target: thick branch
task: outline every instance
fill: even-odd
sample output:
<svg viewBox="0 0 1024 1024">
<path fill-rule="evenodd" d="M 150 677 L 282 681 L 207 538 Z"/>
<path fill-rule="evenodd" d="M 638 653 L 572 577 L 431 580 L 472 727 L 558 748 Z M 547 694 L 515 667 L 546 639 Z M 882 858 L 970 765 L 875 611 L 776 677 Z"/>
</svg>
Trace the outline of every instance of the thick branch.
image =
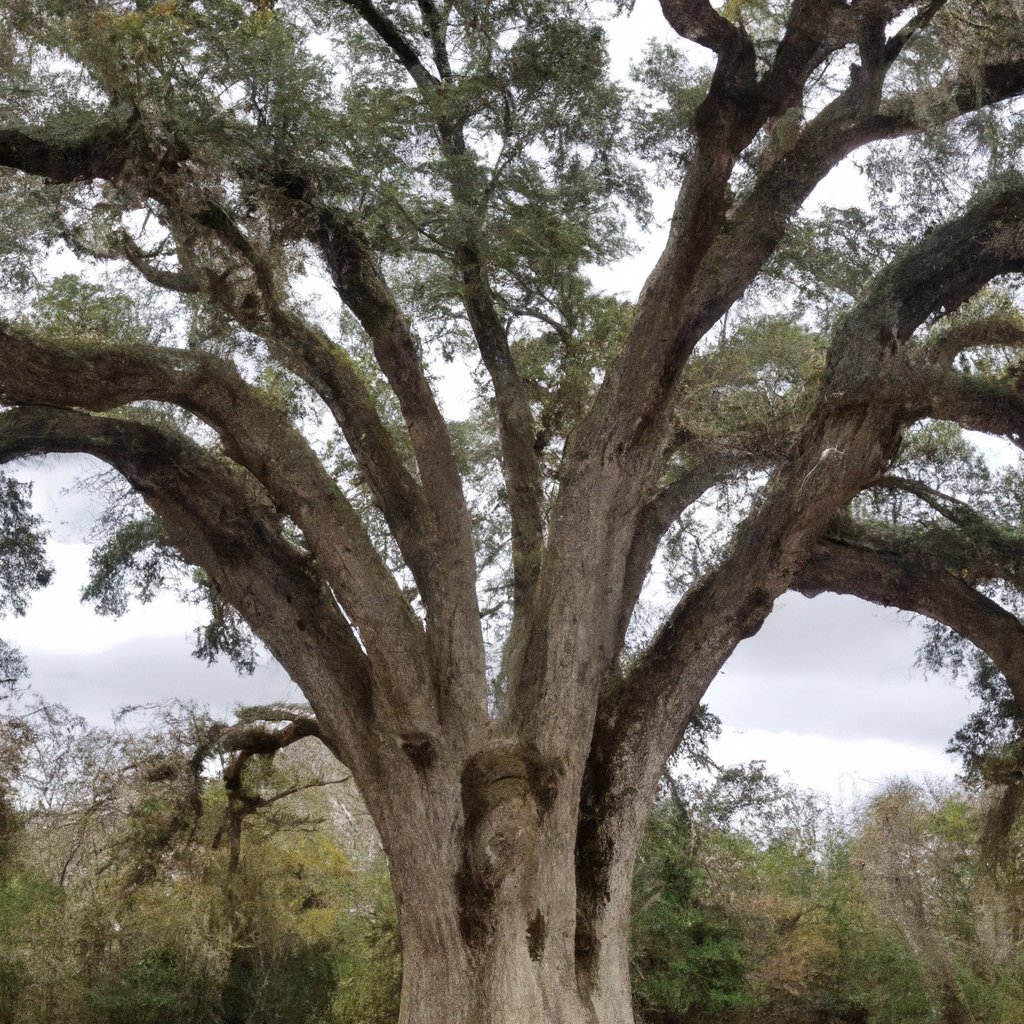
<svg viewBox="0 0 1024 1024">
<path fill-rule="evenodd" d="M 16 169 L 59 183 L 69 183 L 101 179 L 110 180 L 120 173 L 130 155 L 133 141 L 130 125 L 105 125 L 74 142 L 58 143 L 40 138 L 28 131 L 13 129 L 0 130 L 0 165 Z"/>
<path fill-rule="evenodd" d="M 708 0 L 661 0 L 662 11 L 667 21 L 680 36 L 719 53 L 733 44 L 742 30 L 718 13 Z"/>
<path fill-rule="evenodd" d="M 608 690 L 601 703 L 597 727 L 603 760 L 614 763 L 619 785 L 649 791 L 708 686 L 740 640 L 758 630 L 779 595 L 788 589 L 815 544 L 839 510 L 883 473 L 895 455 L 903 426 L 918 416 L 919 396 L 906 395 L 906 341 L 935 308 L 953 308 L 994 276 L 1020 267 L 1024 258 L 1024 234 L 1018 225 L 1024 208 L 1024 189 L 1012 186 L 977 203 L 956 220 L 931 232 L 879 274 L 835 331 L 819 402 L 794 446 L 790 460 L 778 470 L 756 512 L 742 525 L 723 563 L 684 597 L 626 681 Z"/>
<path fill-rule="evenodd" d="M 444 665 L 454 655 L 456 677 L 484 679 L 483 645 L 476 594 L 476 569 L 470 517 L 448 430 L 425 376 L 419 345 L 366 244 L 354 225 L 346 217 L 323 215 L 316 235 L 338 292 L 369 335 L 378 362 L 398 398 L 417 459 L 424 490 L 431 560 L 424 600 L 435 625 L 445 631 L 441 642 L 448 650 L 437 652 Z"/>
<path fill-rule="evenodd" d="M 343 607 L 355 623 L 380 673 L 382 688 L 396 705 L 425 699 L 432 689 L 426 671 L 426 647 L 421 626 L 367 536 L 359 518 L 299 431 L 238 376 L 233 366 L 212 355 L 190 351 L 84 343 L 53 344 L 0 325 L 0 400 L 13 404 L 69 406 L 101 412 L 142 400 L 166 401 L 193 413 L 217 430 L 232 456 L 265 486 L 278 509 L 291 517 L 303 532 Z"/>
<path fill-rule="evenodd" d="M 974 375 L 962 374 L 947 370 L 937 374 L 922 374 L 915 382 L 921 384 L 922 414 L 957 423 L 966 428 L 1005 438 L 1019 448 L 1024 448 L 1024 397 L 1012 383 Z"/>
<path fill-rule="evenodd" d="M 619 622 L 619 644 L 624 641 L 629 624 L 659 546 L 666 533 L 685 511 L 713 487 L 721 483 L 738 470 L 754 463 L 754 458 L 747 453 L 739 454 L 726 452 L 709 458 L 692 470 L 681 474 L 678 479 L 660 489 L 641 510 L 631 549 L 628 558 Z"/>
<path fill-rule="evenodd" d="M 647 433 L 655 441 L 673 399 L 677 379 L 694 345 L 745 291 L 777 246 L 796 212 L 826 174 L 849 154 L 870 142 L 904 136 L 1024 93 L 1024 65 L 1023 61 L 986 66 L 934 90 L 946 103 L 923 102 L 920 95 L 908 94 L 880 102 L 880 87 L 887 64 L 883 63 L 870 74 L 855 73 L 848 88 L 809 122 L 791 150 L 764 170 L 748 198 L 730 212 L 728 223 L 699 227 L 691 218 L 686 220 L 685 244 L 676 255 L 672 235 L 658 268 L 646 284 L 635 328 L 620 364 L 626 369 L 615 383 L 621 415 L 611 421 L 629 426 L 630 433 L 618 443 L 634 443 Z M 705 254 L 698 248 L 711 226 L 715 229 L 698 277 L 694 266 L 686 272 L 687 261 Z M 694 280 L 686 302 L 682 297 L 686 281 Z M 665 276 L 673 264 L 684 277 Z"/>
<path fill-rule="evenodd" d="M 274 357 L 311 387 L 324 400 L 338 422 L 421 589 L 430 575 L 422 525 L 426 518 L 423 494 L 412 475 L 406 470 L 363 379 L 344 351 L 285 307 L 269 267 L 222 207 L 208 202 L 199 212 L 205 231 L 217 234 L 252 265 L 262 292 L 260 303 L 253 295 L 234 295 L 221 273 L 205 267 L 188 246 L 195 240 L 197 225 L 193 220 L 177 223 L 196 202 L 178 202 L 180 189 L 188 187 L 180 181 L 182 152 L 152 162 L 154 198 L 163 204 L 175 232 L 182 272 L 169 273 L 153 266 L 130 238 L 115 252 L 97 255 L 122 256 L 155 285 L 189 294 L 202 294 L 267 343 Z M 9 131 L 0 136 L 0 164 L 60 181 L 76 181 L 99 177 L 110 180 L 119 172 L 135 140 L 127 128 L 102 130 L 69 147 L 32 140 L 25 132 Z M 305 185 L 288 180 L 281 187 L 292 199 L 304 197 Z M 167 179 L 157 188 L 156 181 L 165 171 Z"/>
<path fill-rule="evenodd" d="M 315 737 L 322 740 L 323 736 L 318 723 L 314 718 L 303 715 L 297 715 L 286 725 L 276 729 L 261 723 L 239 723 L 229 726 L 221 726 L 217 728 L 213 737 L 218 749 L 226 752 L 245 753 L 252 755 L 273 754 L 304 738 Z"/>
<path fill-rule="evenodd" d="M 957 355 L 974 348 L 1004 348 L 1015 349 L 1024 347 L 1024 319 L 1015 311 L 1001 311 L 978 318 L 972 318 L 936 330 L 929 339 L 927 354 L 929 359 L 940 365 L 952 362 Z"/>
<path fill-rule="evenodd" d="M 560 492 L 551 516 L 545 568 L 552 574 L 538 583 L 538 612 L 512 668 L 511 694 L 516 713 L 531 717 L 541 712 L 538 689 L 581 710 L 593 703 L 574 694 L 574 686 L 552 676 L 552 663 L 565 656 L 549 647 L 549 638 L 581 631 L 592 637 L 592 649 L 573 670 L 584 677 L 577 685 L 592 694 L 617 655 L 630 553 L 639 509 L 658 474 L 670 404 L 684 362 L 700 336 L 684 326 L 708 310 L 694 305 L 692 293 L 713 246 L 728 224 L 729 180 L 741 153 L 767 121 L 797 102 L 807 77 L 833 45 L 832 22 L 837 6 L 799 2 L 776 63 L 763 83 L 757 80 L 757 57 L 751 38 L 741 29 L 728 25 L 728 39 L 709 4 L 680 7 L 681 27 L 694 27 L 698 18 L 723 44 L 709 90 L 694 116 L 695 151 L 675 207 L 667 246 L 639 299 L 636 317 L 622 351 L 591 409 L 566 444 Z M 579 566 L 577 577 L 567 580 L 564 566 Z M 598 573 L 603 581 L 600 590 L 588 584 Z M 807 18 L 812 9 L 823 17 Z M 547 704 L 542 713 L 551 719 Z"/>
<path fill-rule="evenodd" d="M 502 466 L 508 497 L 512 531 L 515 610 L 520 615 L 530 604 L 539 573 L 544 537 L 542 473 L 536 447 L 537 433 L 526 384 L 519 375 L 512 356 L 505 327 L 497 313 L 489 284 L 477 247 L 468 244 L 460 247 L 458 258 L 462 271 L 464 301 L 483 361 L 494 387 L 502 454 Z"/>
<path fill-rule="evenodd" d="M 912 495 L 958 527 L 968 529 L 984 523 L 984 517 L 968 503 L 919 481 L 887 473 L 874 482 L 873 488 L 901 491 Z"/>
<path fill-rule="evenodd" d="M 266 338 L 274 356 L 313 387 L 335 412 L 357 459 L 365 470 L 416 580 L 427 608 L 441 634 L 435 636 L 435 652 L 442 678 L 471 680 L 479 691 L 483 677 L 483 653 L 475 591 L 475 566 L 469 519 L 447 431 L 423 374 L 416 343 L 376 267 L 351 225 L 338 216 L 321 221 L 320 238 L 326 245 L 332 273 L 344 299 L 353 309 L 374 341 L 375 352 L 402 404 L 425 486 L 421 490 L 405 470 L 364 383 L 344 353 L 283 306 L 272 269 L 220 202 L 177 202 L 184 183 L 172 173 L 159 185 L 154 174 L 152 193 L 173 217 L 188 217 L 177 233 L 179 241 L 194 236 L 196 226 L 213 233 L 250 264 L 261 296 L 234 296 L 221 278 L 207 274 L 205 292 L 249 329 Z M 147 275 L 162 285 L 192 292 L 203 273 L 202 266 L 186 267 L 182 276 Z M 6 153 L 12 165 L 19 160 L 30 173 L 38 171 L 38 160 L 11 146 Z M 139 251 L 125 255 L 132 262 L 139 262 Z M 95 145 L 109 141 L 106 135 L 95 138 Z M 299 201 L 307 202 L 305 191 L 299 188 Z M 444 668 L 455 657 L 458 667 Z M 110 170 L 104 163 L 91 170 Z"/>
<path fill-rule="evenodd" d="M 475 564 L 468 516 L 447 430 L 427 383 L 411 331 L 358 232 L 348 219 L 317 206 L 307 182 L 292 176 L 281 183 L 282 197 L 298 204 L 318 225 L 314 233 L 323 248 L 343 300 L 353 309 L 373 341 L 375 353 L 401 403 L 423 479 L 422 488 L 406 470 L 367 387 L 346 352 L 286 307 L 273 265 L 222 203 L 207 199 L 195 215 L 179 223 L 182 204 L 175 199 L 183 184 L 175 178 L 157 190 L 174 230 L 187 281 L 205 278 L 204 293 L 246 328 L 265 338 L 272 354 L 320 394 L 335 415 L 377 499 L 414 578 L 427 611 L 434 666 L 446 692 L 462 691 L 464 709 L 483 707 L 483 654 L 475 592 Z M 247 289 L 226 288 L 220 276 L 203 266 L 193 251 L 197 225 L 250 267 L 253 281 Z"/>
<path fill-rule="evenodd" d="M 205 569 L 227 601 L 236 607 L 304 691 L 319 717 L 324 713 L 345 745 L 353 744 L 369 725 L 373 702 L 369 662 L 327 587 L 319 581 L 312 559 L 282 537 L 276 512 L 247 480 L 186 438 L 147 424 L 61 409 L 40 407 L 16 409 L 0 414 L 0 463 L 35 453 L 81 452 L 93 455 L 117 469 L 160 517 L 170 540 L 186 560 Z"/>
<path fill-rule="evenodd" d="M 1004 675 L 1019 705 L 1024 706 L 1024 628 L 1018 618 L 951 572 L 938 559 L 927 557 L 919 551 L 909 555 L 836 539 L 826 539 L 816 544 L 808 561 L 794 580 L 793 589 L 811 598 L 825 591 L 856 596 L 880 605 L 899 608 L 920 614 L 944 624 L 985 652 Z"/>
</svg>

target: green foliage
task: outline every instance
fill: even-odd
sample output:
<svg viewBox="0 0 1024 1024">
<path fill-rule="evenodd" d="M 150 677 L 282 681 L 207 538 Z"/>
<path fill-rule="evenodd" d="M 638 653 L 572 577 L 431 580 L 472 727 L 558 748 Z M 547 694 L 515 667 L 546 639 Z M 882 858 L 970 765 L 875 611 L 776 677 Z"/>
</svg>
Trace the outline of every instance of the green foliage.
<svg viewBox="0 0 1024 1024">
<path fill-rule="evenodd" d="M 1014 930 L 1019 925 L 1019 883 L 1010 874 L 990 875 L 980 855 L 985 814 L 979 794 L 960 790 L 931 790 L 895 781 L 844 820 L 752 765 L 706 771 L 683 783 L 672 781 L 650 818 L 635 879 L 632 939 L 635 999 L 642 1021 L 765 1024 L 895 1024 L 962 1019 L 1004 1024 L 1019 1015 L 1024 962 Z"/>
<path fill-rule="evenodd" d="M 704 869 L 692 852 L 693 827 L 683 807 L 669 801 L 658 808 L 652 816 L 638 864 L 634 886 L 632 930 L 634 997 L 645 1020 L 704 1019 L 751 1007 L 752 999 L 745 971 L 741 931 L 736 921 L 723 920 L 712 908 L 702 904 L 700 897 L 704 884 Z"/>
<path fill-rule="evenodd" d="M 83 281 L 78 275 L 59 276 L 35 296 L 31 309 L 32 330 L 52 336 L 65 345 L 96 343 L 136 344 L 156 341 L 157 324 L 146 319 L 152 310 L 140 309 L 135 297 L 122 290 Z"/>
<path fill-rule="evenodd" d="M 225 601 L 205 573 L 197 570 L 193 577 L 195 584 L 190 597 L 196 603 L 205 604 L 209 612 L 209 621 L 195 630 L 195 656 L 211 664 L 221 655 L 225 656 L 240 673 L 252 673 L 255 669 L 261 649 L 259 642 L 236 609 Z"/>
<path fill-rule="evenodd" d="M 333 1003 L 333 1013 L 338 1024 L 389 1024 L 397 1019 L 401 972 L 400 947 L 396 914 L 387 872 L 379 865 L 362 875 L 353 877 L 348 893 L 353 912 L 340 918 L 336 925 L 335 967 L 338 988 Z"/>
<path fill-rule="evenodd" d="M 120 527 L 101 544 L 94 547 L 90 555 L 90 578 L 82 592 L 82 599 L 91 603 L 101 615 L 119 616 L 124 614 L 132 597 L 146 604 L 165 586 L 166 563 L 178 561 L 178 557 L 168 543 L 158 520 L 152 516 L 131 521 Z"/>
<path fill-rule="evenodd" d="M 207 622 L 196 628 L 194 655 L 210 664 L 223 655 L 242 673 L 253 673 L 262 648 L 235 608 L 224 601 L 207 574 L 199 570 L 189 572 L 179 553 L 168 541 L 160 520 L 152 514 L 137 514 L 128 509 L 127 514 L 111 516 L 105 526 L 105 538 L 91 550 L 89 562 L 89 579 L 82 591 L 82 599 L 91 602 L 99 614 L 117 616 L 125 614 L 132 599 L 147 603 L 165 589 L 173 589 L 188 601 L 205 607 L 209 615 Z"/>
<path fill-rule="evenodd" d="M 646 47 L 642 57 L 632 68 L 632 75 L 639 88 L 631 113 L 631 126 L 638 153 L 651 162 L 668 178 L 678 177 L 688 161 L 692 144 L 690 128 L 694 112 L 706 93 L 711 73 L 706 69 L 693 66 L 688 56 L 677 47 L 652 40 Z"/>
<path fill-rule="evenodd" d="M 164 708 L 149 727 L 94 736 L 104 750 L 43 784 L 48 804 L 23 804 L 24 827 L 6 868 L 0 867 L 0 1019 L 6 1024 L 274 1024 L 366 1024 L 395 1020 L 401 964 L 395 913 L 383 864 L 357 869 L 327 831 L 299 809 L 258 815 L 245 828 L 241 859 L 233 868 L 223 836 L 226 801 L 222 784 L 196 774 L 216 734 L 207 718 L 190 708 Z M 246 785 L 266 794 L 309 780 L 300 760 L 287 769 L 264 765 Z M 89 732 L 70 733 L 60 709 L 45 708 L 70 748 L 88 741 Z M 69 851 L 62 848 L 69 823 L 77 829 Z M 56 861 L 33 854 L 44 845 L 55 849 Z M 273 709 L 252 709 L 249 718 L 287 713 Z M 78 788 L 76 770 L 88 775 L 89 791 Z M 106 763 L 108 776 L 97 775 L 98 763 Z"/>
<path fill-rule="evenodd" d="M 0 615 L 11 613 L 21 616 L 26 611 L 29 592 L 46 586 L 52 578 L 52 569 L 46 559 L 45 539 L 40 518 L 33 514 L 31 506 L 31 486 L 9 478 L 0 473 Z"/>
</svg>

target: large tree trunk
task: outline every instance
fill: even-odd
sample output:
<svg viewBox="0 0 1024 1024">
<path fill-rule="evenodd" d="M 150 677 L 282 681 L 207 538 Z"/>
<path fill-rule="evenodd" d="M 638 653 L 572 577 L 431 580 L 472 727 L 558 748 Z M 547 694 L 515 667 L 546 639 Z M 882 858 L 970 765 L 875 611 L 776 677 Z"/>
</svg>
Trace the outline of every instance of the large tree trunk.
<svg viewBox="0 0 1024 1024">
<path fill-rule="evenodd" d="M 366 800 L 378 822 L 390 865 L 404 951 L 401 1024 L 633 1024 L 628 968 L 629 884 L 578 900 L 577 876 L 603 878 L 578 864 L 581 774 L 560 764 L 547 764 L 516 740 L 490 737 L 469 757 L 415 750 L 416 765 L 396 759 L 367 786 Z M 598 916 L 604 933 L 598 945 L 588 941 Z"/>
</svg>

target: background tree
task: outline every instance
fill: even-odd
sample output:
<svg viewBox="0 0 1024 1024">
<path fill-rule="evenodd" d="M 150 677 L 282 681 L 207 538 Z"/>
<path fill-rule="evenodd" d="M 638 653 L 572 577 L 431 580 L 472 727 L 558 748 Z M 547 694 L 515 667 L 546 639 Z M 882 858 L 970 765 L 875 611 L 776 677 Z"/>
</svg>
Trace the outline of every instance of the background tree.
<svg viewBox="0 0 1024 1024">
<path fill-rule="evenodd" d="M 357 861 L 359 846 L 348 842 L 351 830 L 335 813 L 340 783 L 321 777 L 309 749 L 311 720 L 290 707 L 246 709 L 234 724 L 214 722 L 192 707 L 173 705 L 122 716 L 113 729 L 91 728 L 59 706 L 32 699 L 3 719 L 5 725 L 18 721 L 23 756 L 9 778 L 19 828 L 9 842 L 0 883 L 0 1018 L 7 1024 L 151 1022 L 268 1024 L 288 1018 L 307 1024 L 345 1024 L 396 1019 L 399 966 L 397 932 L 382 859 Z"/>
<path fill-rule="evenodd" d="M 257 636 L 305 692 L 324 740 L 357 780 L 388 855 L 403 943 L 403 1021 L 629 1022 L 628 905 L 638 838 L 663 769 L 719 668 L 786 590 L 843 592 L 919 612 L 948 626 L 988 653 L 1017 700 L 1024 698 L 1024 632 L 1014 610 L 1020 541 L 1020 473 L 987 479 L 962 426 L 1022 443 L 1015 275 L 1024 264 L 1016 98 L 1024 89 L 1024 26 L 1015 0 L 795 0 L 791 3 L 662 0 L 679 45 L 652 48 L 638 65 L 636 97 L 609 78 L 604 9 L 573 0 L 479 3 L 390 0 L 142 3 L 4 0 L 0 145 L 6 317 L 0 329 L 0 459 L 78 450 L 107 461 L 137 497 L 115 493 L 87 595 L 108 613 L 170 581 L 211 604 L 198 652 L 250 664 Z M 635 305 L 595 293 L 585 271 L 626 253 L 629 217 L 645 219 L 650 166 L 679 190 L 664 250 Z M 855 152 L 865 163 L 871 201 L 865 210 L 814 209 L 807 201 L 831 170 Z M 440 359 L 463 359 L 478 370 L 478 399 L 468 419 L 447 421 L 432 384 Z M 629 627 L 653 563 L 667 561 L 680 597 L 654 634 Z M 47 279 L 45 257 L 66 245 L 91 269 L 75 278 Z M 721 544 L 700 527 L 716 503 L 734 528 Z"/>
</svg>

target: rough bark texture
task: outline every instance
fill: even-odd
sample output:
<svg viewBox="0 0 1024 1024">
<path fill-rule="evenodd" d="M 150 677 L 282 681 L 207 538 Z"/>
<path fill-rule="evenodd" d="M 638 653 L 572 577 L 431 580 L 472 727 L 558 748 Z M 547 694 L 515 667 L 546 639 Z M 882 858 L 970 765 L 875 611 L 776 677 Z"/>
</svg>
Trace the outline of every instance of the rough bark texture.
<svg viewBox="0 0 1024 1024">
<path fill-rule="evenodd" d="M 710 683 L 739 642 L 757 631 L 782 593 L 835 591 L 922 613 L 949 625 L 990 654 L 1024 703 L 1024 628 L 979 587 L 1017 572 L 1024 545 L 958 545 L 934 530 L 923 547 L 843 530 L 845 508 L 863 490 L 882 485 L 907 426 L 931 415 L 1022 442 L 1024 406 L 1014 382 L 975 380 L 948 365 L 957 352 L 985 343 L 1021 344 L 1019 329 L 922 343 L 922 327 L 959 307 L 993 278 L 1024 269 L 1024 186 L 1007 179 L 952 220 L 924 234 L 870 280 L 829 337 L 827 363 L 786 435 L 753 450 L 727 444 L 691 460 L 700 424 L 680 424 L 694 349 L 761 273 L 802 204 L 832 167 L 860 146 L 925 130 L 1024 91 L 1024 61 L 992 64 L 944 81 L 944 104 L 882 88 L 907 43 L 926 28 L 943 4 L 796 0 L 773 54 L 705 0 L 663 0 L 671 27 L 714 54 L 715 68 L 691 126 L 694 142 L 663 255 L 645 285 L 618 356 L 567 438 L 556 479 L 545 481 L 531 382 L 520 371 L 486 256 L 483 228 L 488 186 L 467 171 L 471 114 L 452 101 L 447 16 L 425 0 L 417 5 L 430 55 L 371 0 L 349 0 L 353 12 L 407 73 L 437 135 L 439 176 L 458 214 L 448 240 L 453 287 L 492 387 L 513 569 L 511 625 L 501 660 L 501 695 L 489 690 L 472 525 L 454 440 L 433 393 L 411 320 L 352 210 L 339 209 L 301 153 L 270 177 L 271 201 L 320 264 L 363 333 L 400 416 L 392 424 L 352 356 L 289 303 L 281 258 L 195 158 L 187 138 L 169 142 L 140 109 L 72 142 L 55 143 L 28 127 L 0 130 L 0 165 L 68 186 L 98 182 L 127 190 L 158 217 L 176 257 L 173 270 L 126 235 L 104 239 L 101 257 L 122 260 L 154 285 L 188 296 L 262 340 L 271 358 L 302 382 L 335 420 L 415 590 L 415 602 L 389 568 L 352 501 L 287 415 L 223 353 L 64 335 L 15 322 L 0 327 L 0 463 L 47 452 L 89 452 L 118 470 L 148 503 L 184 560 L 203 569 L 304 691 L 323 739 L 352 772 L 378 828 L 391 865 L 404 951 L 402 1024 L 631 1024 L 628 937 L 630 887 L 639 838 L 660 776 Z M 623 654 L 628 627 L 660 543 L 688 506 L 733 475 L 759 472 L 768 482 L 721 560 L 682 597 L 648 646 L 631 660 Z M 813 75 L 846 46 L 858 52 L 847 81 L 737 199 L 732 188 L 741 155 L 805 98 Z M 142 403 L 177 407 L 212 430 L 218 443 L 204 446 Z"/>
</svg>

